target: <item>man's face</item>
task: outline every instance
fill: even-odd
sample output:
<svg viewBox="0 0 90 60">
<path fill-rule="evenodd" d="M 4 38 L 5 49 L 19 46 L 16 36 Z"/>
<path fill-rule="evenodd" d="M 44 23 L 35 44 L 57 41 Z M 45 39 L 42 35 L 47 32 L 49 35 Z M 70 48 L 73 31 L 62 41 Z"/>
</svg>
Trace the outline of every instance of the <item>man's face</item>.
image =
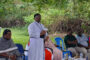
<svg viewBox="0 0 90 60">
<path fill-rule="evenodd" d="M 73 35 L 71 34 L 74 32 L 70 31 L 68 33 L 69 35 Z"/>
<path fill-rule="evenodd" d="M 82 34 L 82 32 L 78 32 L 78 35 L 81 36 Z"/>
<path fill-rule="evenodd" d="M 34 21 L 40 22 L 41 20 L 41 15 L 37 15 L 34 19 L 36 20 Z"/>
<path fill-rule="evenodd" d="M 10 40 L 11 38 L 11 32 L 8 32 L 4 37 L 5 39 Z"/>
</svg>

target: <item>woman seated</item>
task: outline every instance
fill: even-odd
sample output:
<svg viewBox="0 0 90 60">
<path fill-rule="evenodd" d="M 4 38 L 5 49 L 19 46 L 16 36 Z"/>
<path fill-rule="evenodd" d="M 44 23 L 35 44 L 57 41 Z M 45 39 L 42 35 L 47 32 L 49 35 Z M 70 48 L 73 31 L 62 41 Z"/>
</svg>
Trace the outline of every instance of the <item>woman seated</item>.
<svg viewBox="0 0 90 60">
<path fill-rule="evenodd" d="M 55 46 L 48 36 L 47 36 L 45 40 L 45 47 L 48 47 L 53 49 L 53 60 L 62 60 L 62 51 L 61 51 L 56 47 Z"/>
</svg>

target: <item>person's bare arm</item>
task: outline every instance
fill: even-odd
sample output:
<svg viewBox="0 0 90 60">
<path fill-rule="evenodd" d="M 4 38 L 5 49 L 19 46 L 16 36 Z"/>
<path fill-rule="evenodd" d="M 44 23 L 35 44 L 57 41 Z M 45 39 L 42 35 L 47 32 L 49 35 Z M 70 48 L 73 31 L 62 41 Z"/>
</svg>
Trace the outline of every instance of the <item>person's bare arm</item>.
<svg viewBox="0 0 90 60">
<path fill-rule="evenodd" d="M 0 56 L 2 56 L 8 58 L 9 58 L 9 55 L 5 53 L 1 53 Z"/>
<path fill-rule="evenodd" d="M 73 44 L 75 42 L 71 41 L 68 40 L 67 43 L 69 44 Z"/>
<path fill-rule="evenodd" d="M 77 44 L 77 40 L 73 41 L 69 41 L 68 39 L 67 43 L 70 44 Z"/>
<path fill-rule="evenodd" d="M 1 53 L 0 56 L 4 57 L 9 58 L 12 60 L 16 60 L 16 55 L 11 55 L 11 56 L 6 53 Z"/>
<path fill-rule="evenodd" d="M 55 44 L 53 45 L 56 47 L 61 47 Z"/>
<path fill-rule="evenodd" d="M 47 41 L 49 40 L 49 36 L 46 36 L 44 40 Z"/>
<path fill-rule="evenodd" d="M 41 30 L 40 36 L 47 34 L 45 33 L 47 32 L 43 30 L 42 32 Z"/>
<path fill-rule="evenodd" d="M 74 43 L 72 44 L 77 44 L 77 40 L 76 40 L 72 42 Z"/>
</svg>

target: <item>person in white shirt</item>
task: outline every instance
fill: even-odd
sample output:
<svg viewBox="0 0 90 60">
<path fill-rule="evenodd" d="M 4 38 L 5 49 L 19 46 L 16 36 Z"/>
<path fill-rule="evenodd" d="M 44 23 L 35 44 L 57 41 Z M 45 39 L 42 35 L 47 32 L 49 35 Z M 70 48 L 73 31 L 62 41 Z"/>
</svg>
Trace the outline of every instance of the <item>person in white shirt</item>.
<svg viewBox="0 0 90 60">
<path fill-rule="evenodd" d="M 35 21 L 28 26 L 28 31 L 30 38 L 30 43 L 28 55 L 28 60 L 45 60 L 44 49 L 44 40 L 47 35 L 47 31 L 45 30 L 47 30 L 44 26 L 44 25 L 40 23 L 41 19 L 41 15 L 38 13 L 34 15 L 34 19 Z"/>
<path fill-rule="evenodd" d="M 82 47 L 88 48 L 88 39 L 85 35 L 84 33 L 83 35 L 83 30 L 81 29 L 79 29 L 77 33 L 76 38 L 78 42 L 78 44 L 81 48 Z"/>
<path fill-rule="evenodd" d="M 88 37 L 85 36 L 85 34 L 83 34 L 83 29 L 79 29 L 77 33 L 76 38 L 78 42 L 78 46 L 81 47 L 82 47 L 86 49 L 87 53 L 90 53 L 90 47 L 88 45 Z M 87 55 L 87 54 L 86 53 L 86 55 Z"/>
</svg>

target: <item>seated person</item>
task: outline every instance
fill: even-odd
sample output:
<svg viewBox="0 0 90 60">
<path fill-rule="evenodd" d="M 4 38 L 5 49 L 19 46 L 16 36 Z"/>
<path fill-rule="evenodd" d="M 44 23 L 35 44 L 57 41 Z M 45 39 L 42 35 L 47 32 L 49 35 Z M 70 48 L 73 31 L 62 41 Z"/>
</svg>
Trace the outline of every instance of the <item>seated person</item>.
<svg viewBox="0 0 90 60">
<path fill-rule="evenodd" d="M 16 47 L 15 43 L 14 45 L 12 38 L 11 40 L 11 30 L 8 29 L 4 30 L 3 35 L 3 36 L 4 37 L 0 38 L 0 51 L 1 51 L 11 48 Z M 6 60 L 6 58 L 12 60 L 22 60 L 20 56 L 21 56 L 18 50 L 17 49 L 9 52 L 4 53 L 0 53 L 0 57 L 6 57 L 4 58 L 0 58 L 0 60 L 3 60 L 1 59 Z"/>
<path fill-rule="evenodd" d="M 78 42 L 78 46 L 80 47 L 84 47 L 84 48 L 88 49 L 88 53 L 90 49 L 89 49 L 88 42 L 88 37 L 85 36 L 85 34 L 83 34 L 83 30 L 81 29 L 79 29 L 77 33 L 76 38 Z"/>
<path fill-rule="evenodd" d="M 83 48 L 79 47 L 77 47 L 77 41 L 75 37 L 72 33 L 73 33 L 72 30 L 73 29 L 68 29 L 67 34 L 64 39 L 65 43 L 67 49 L 72 52 L 72 56 L 74 57 L 75 56 L 81 55 L 78 53 L 83 53 L 84 55 L 85 58 L 87 52 L 85 48 L 81 47 Z"/>
<path fill-rule="evenodd" d="M 62 51 L 57 48 L 53 43 L 48 36 L 45 38 L 45 47 L 49 47 L 49 48 L 53 49 L 53 60 L 62 60 Z"/>
<path fill-rule="evenodd" d="M 88 48 L 88 41 L 87 43 L 88 39 L 85 35 L 85 33 L 84 35 L 82 29 L 79 29 L 77 33 L 76 38 L 78 42 L 78 44 L 81 48 L 82 47 Z"/>
</svg>

